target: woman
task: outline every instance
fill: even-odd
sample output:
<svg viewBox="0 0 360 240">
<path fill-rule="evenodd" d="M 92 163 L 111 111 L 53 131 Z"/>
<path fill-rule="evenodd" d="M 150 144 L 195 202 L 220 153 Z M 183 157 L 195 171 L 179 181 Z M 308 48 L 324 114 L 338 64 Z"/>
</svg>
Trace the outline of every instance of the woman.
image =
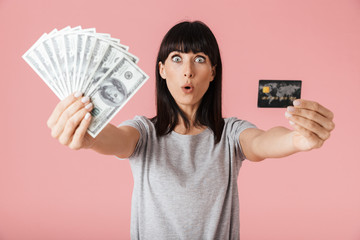
<svg viewBox="0 0 360 240">
<path fill-rule="evenodd" d="M 275 127 L 267 131 L 257 129 L 252 123 L 234 118 L 223 119 L 221 109 L 221 95 L 222 65 L 218 46 L 215 37 L 207 26 L 200 22 L 182 22 L 170 29 L 161 43 L 156 66 L 157 115 L 151 119 L 140 116 L 125 122 L 118 127 L 110 124 L 94 139 L 85 132 L 90 122 L 92 105 L 87 97 L 81 97 L 82 93 L 76 93 L 60 102 L 48 120 L 48 125 L 54 138 L 73 149 L 90 148 L 102 154 L 111 154 L 121 158 L 129 158 L 134 178 L 134 187 L 132 203 L 131 233 L 132 239 L 239 239 L 239 205 L 237 185 L 238 171 L 243 160 L 260 161 L 266 158 L 284 157 L 294 153 L 320 147 L 329 136 L 334 127 L 332 112 L 315 102 L 303 100 L 294 100 L 294 106 L 287 109 L 286 115 L 295 130 L 290 130 L 283 127 Z"/>
</svg>

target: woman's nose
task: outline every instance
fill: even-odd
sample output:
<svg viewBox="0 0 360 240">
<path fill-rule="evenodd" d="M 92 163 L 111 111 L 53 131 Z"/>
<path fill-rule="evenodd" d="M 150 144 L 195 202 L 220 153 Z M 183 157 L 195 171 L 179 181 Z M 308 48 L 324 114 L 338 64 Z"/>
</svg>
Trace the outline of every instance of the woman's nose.
<svg viewBox="0 0 360 240">
<path fill-rule="evenodd" d="M 190 77 L 188 78 L 193 77 L 193 74 L 190 72 L 185 72 L 184 75 L 186 77 Z"/>
<path fill-rule="evenodd" d="M 192 64 L 193 63 L 187 63 L 186 65 L 185 63 L 184 76 L 190 78 L 194 77 L 194 70 Z"/>
</svg>

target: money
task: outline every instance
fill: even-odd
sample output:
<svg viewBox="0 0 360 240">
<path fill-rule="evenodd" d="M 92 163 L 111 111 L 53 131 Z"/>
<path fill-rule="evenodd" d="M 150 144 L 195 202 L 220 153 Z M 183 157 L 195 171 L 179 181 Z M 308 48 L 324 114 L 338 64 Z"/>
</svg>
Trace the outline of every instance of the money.
<svg viewBox="0 0 360 240">
<path fill-rule="evenodd" d="M 136 64 L 125 56 L 123 56 L 121 60 L 108 71 L 103 76 L 96 84 L 93 91 L 89 95 L 94 105 L 92 124 L 90 125 L 88 133 L 92 136 L 96 136 L 106 125 L 119 111 L 140 88 L 144 84 L 148 77 Z"/>
<path fill-rule="evenodd" d="M 101 131 L 145 83 L 149 79 L 148 75 L 137 66 L 139 59 L 128 51 L 129 47 L 120 43 L 120 39 L 112 38 L 110 34 L 101 33 L 97 33 L 95 28 L 83 29 L 79 26 L 72 28 L 68 26 L 60 30 L 55 29 L 49 33 L 44 33 L 25 53 L 22 57 L 54 93 L 61 100 L 75 92 L 82 92 L 86 96 L 90 97 L 94 107 L 91 113 L 93 118 L 87 131 L 94 139 Z"/>
</svg>

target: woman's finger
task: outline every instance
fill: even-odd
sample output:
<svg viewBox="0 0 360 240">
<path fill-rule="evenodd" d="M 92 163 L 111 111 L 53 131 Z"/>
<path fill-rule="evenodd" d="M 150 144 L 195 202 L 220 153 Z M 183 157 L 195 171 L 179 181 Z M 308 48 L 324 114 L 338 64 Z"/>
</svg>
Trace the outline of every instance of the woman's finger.
<svg viewBox="0 0 360 240">
<path fill-rule="evenodd" d="M 311 110 L 317 112 L 327 118 L 331 120 L 334 118 L 334 114 L 328 109 L 316 102 L 302 99 L 298 99 L 293 102 L 295 108 L 298 108 Z"/>
<path fill-rule="evenodd" d="M 290 114 L 302 117 L 313 121 L 317 123 L 326 129 L 326 130 L 331 131 L 334 129 L 334 123 L 329 119 L 325 117 L 321 114 L 315 111 L 303 108 L 295 108 L 291 106 L 290 105 L 287 109 L 287 110 Z"/>
<path fill-rule="evenodd" d="M 292 124 L 293 128 L 303 137 L 299 138 L 296 138 L 294 139 L 298 142 L 294 143 L 303 150 L 309 150 L 314 148 L 318 148 L 322 146 L 324 142 L 324 140 L 320 139 L 317 135 L 305 128 L 297 124 L 293 123 Z"/>
<path fill-rule="evenodd" d="M 81 92 L 77 92 L 75 93 L 70 95 L 63 100 L 59 102 L 53 111 L 49 118 L 47 122 L 47 126 L 50 128 L 54 127 L 58 120 L 61 115 L 67 107 L 68 107 L 74 102 L 82 96 L 82 94 Z"/>
<path fill-rule="evenodd" d="M 67 125 L 68 120 L 72 118 L 73 114 L 74 115 L 89 102 L 89 98 L 88 97 L 84 97 L 80 100 L 81 99 L 76 99 L 78 100 L 74 102 L 64 110 L 56 124 L 52 129 L 52 135 L 54 138 L 58 138 L 62 133 L 64 130 L 66 123 Z"/>
<path fill-rule="evenodd" d="M 59 138 L 59 142 L 64 145 L 67 145 L 72 141 L 74 133 L 78 127 L 82 120 L 89 111 L 91 111 L 92 107 L 92 103 L 89 103 L 86 107 L 78 111 L 67 121 L 63 131 Z"/>
<path fill-rule="evenodd" d="M 75 150 L 79 149 L 83 146 L 84 138 L 85 135 L 90 124 L 91 120 L 91 115 L 88 111 L 88 113 L 86 113 L 79 126 L 76 130 L 74 134 L 71 142 L 69 145 L 70 148 Z"/>
<path fill-rule="evenodd" d="M 286 117 L 291 121 L 297 125 L 298 125 L 312 133 L 318 136 L 320 139 L 325 140 L 329 138 L 330 136 L 330 131 L 327 130 L 322 126 L 318 123 L 314 121 L 304 117 L 296 115 L 292 115 L 286 114 Z"/>
</svg>

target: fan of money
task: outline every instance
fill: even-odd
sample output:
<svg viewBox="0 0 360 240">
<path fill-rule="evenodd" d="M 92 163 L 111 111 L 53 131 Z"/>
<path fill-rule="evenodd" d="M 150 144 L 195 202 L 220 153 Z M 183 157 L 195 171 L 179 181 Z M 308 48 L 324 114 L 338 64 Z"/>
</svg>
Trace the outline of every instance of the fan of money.
<svg viewBox="0 0 360 240">
<path fill-rule="evenodd" d="M 44 33 L 22 57 L 48 86 L 60 100 L 75 92 L 80 92 L 89 97 L 94 105 L 92 112 L 92 121 L 88 129 L 88 133 L 94 138 L 141 87 L 146 82 L 149 77 L 137 66 L 138 58 L 132 54 L 128 52 L 129 47 L 121 44 L 119 39 L 112 38 L 109 34 L 97 33 L 94 28 L 83 29 L 79 26 L 74 28 L 69 27 L 59 30 L 55 29 L 48 34 Z"/>
</svg>

